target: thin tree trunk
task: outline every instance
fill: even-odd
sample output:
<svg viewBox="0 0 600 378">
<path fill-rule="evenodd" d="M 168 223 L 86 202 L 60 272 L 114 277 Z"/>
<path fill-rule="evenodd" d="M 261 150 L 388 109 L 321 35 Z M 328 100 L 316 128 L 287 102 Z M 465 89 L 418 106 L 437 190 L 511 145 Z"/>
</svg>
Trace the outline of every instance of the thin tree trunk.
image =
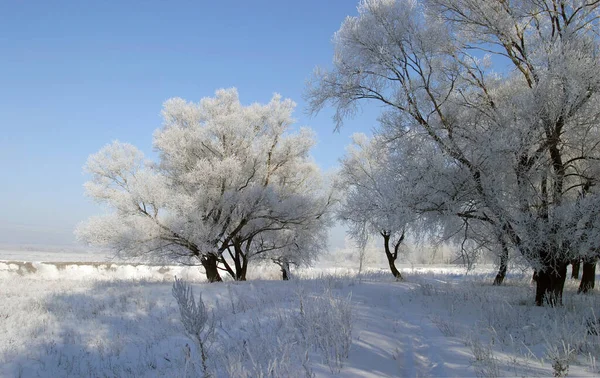
<svg viewBox="0 0 600 378">
<path fill-rule="evenodd" d="M 205 255 L 201 259 L 201 263 L 205 270 L 206 277 L 209 282 L 222 282 L 222 279 L 220 275 L 217 267 L 218 263 L 218 259 L 216 255 L 212 254 Z"/>
<path fill-rule="evenodd" d="M 243 277 L 242 268 L 242 263 L 241 259 L 242 251 L 242 246 L 239 241 L 234 241 L 234 249 L 235 253 L 234 260 L 235 271 L 235 275 L 234 279 L 237 281 L 241 281 L 245 280 L 245 277 Z"/>
<path fill-rule="evenodd" d="M 236 247 L 236 256 L 238 260 L 237 262 L 236 260 L 236 280 L 239 281 L 246 281 L 246 276 L 248 264 L 248 259 L 246 254 L 245 254 L 241 244 L 239 246 L 239 252 L 237 249 L 237 244 Z"/>
<path fill-rule="evenodd" d="M 289 280 L 290 278 L 290 266 L 289 262 L 282 262 L 280 266 L 281 267 L 282 277 L 283 280 Z"/>
<path fill-rule="evenodd" d="M 562 262 L 555 265 L 549 265 L 544 267 L 537 272 L 537 278 L 535 302 L 537 306 L 543 306 L 544 304 L 548 304 L 553 307 L 558 305 L 562 305 L 562 298 L 564 286 L 567 274 L 567 262 Z"/>
<path fill-rule="evenodd" d="M 587 293 L 595 288 L 595 283 L 596 260 L 596 258 L 591 260 L 584 260 L 583 265 L 583 272 L 579 288 L 578 289 L 578 293 Z"/>
<path fill-rule="evenodd" d="M 571 279 L 579 279 L 579 275 L 581 259 L 575 259 L 571 261 L 572 268 L 572 272 Z"/>
<path fill-rule="evenodd" d="M 398 280 L 403 280 L 403 278 L 401 274 L 398 270 L 395 265 L 395 261 L 397 257 L 398 256 L 394 253 L 393 255 L 390 249 L 389 243 L 390 239 L 390 234 L 382 231 L 381 235 L 383 236 L 384 242 L 384 248 L 386 256 L 388 261 L 389 267 L 394 277 Z"/>
<path fill-rule="evenodd" d="M 243 261 L 241 268 L 239 272 L 237 272 L 237 275 L 236 280 L 239 281 L 246 281 L 247 267 L 247 261 Z"/>
<path fill-rule="evenodd" d="M 502 250 L 500 257 L 500 263 L 499 270 L 494 280 L 493 285 L 497 286 L 502 284 L 506 276 L 507 270 L 508 260 L 509 256 L 509 252 L 505 242 L 501 240 L 501 244 Z"/>
</svg>

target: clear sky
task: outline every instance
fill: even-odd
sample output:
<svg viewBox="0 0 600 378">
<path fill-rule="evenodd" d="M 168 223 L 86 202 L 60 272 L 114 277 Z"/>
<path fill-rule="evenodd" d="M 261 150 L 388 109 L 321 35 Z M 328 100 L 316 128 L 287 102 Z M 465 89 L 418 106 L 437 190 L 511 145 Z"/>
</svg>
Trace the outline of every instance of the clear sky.
<svg viewBox="0 0 600 378">
<path fill-rule="evenodd" d="M 330 109 L 313 118 L 307 117 L 302 96 L 307 80 L 316 66 L 329 67 L 333 55 L 332 36 L 346 16 L 356 14 L 357 0 L 300 0 L 141 1 L 26 1 L 10 0 L 0 2 L 0 213 L 0 245 L 29 244 L 64 245 L 74 243 L 73 230 L 77 222 L 103 210 L 84 196 L 82 185 L 86 178 L 81 169 L 89 155 L 114 140 L 132 143 L 148 154 L 152 154 L 152 132 L 161 125 L 160 112 L 163 101 L 171 97 L 181 97 L 195 102 L 221 88 L 237 87 L 243 103 L 267 102 L 275 91 L 299 103 L 295 115 L 300 125 L 315 128 L 319 142 L 313 153 L 315 159 L 325 170 L 336 166 L 352 133 L 358 131 L 368 132 L 375 126 L 377 109 L 371 109 L 349 122 L 340 133 L 334 133 Z"/>
</svg>

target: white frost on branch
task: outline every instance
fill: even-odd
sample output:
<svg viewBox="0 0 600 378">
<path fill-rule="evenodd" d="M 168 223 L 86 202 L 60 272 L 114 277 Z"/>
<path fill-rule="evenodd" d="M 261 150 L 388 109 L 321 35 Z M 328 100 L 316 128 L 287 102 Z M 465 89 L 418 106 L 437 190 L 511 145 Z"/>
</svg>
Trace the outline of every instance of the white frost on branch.
<svg viewBox="0 0 600 378">
<path fill-rule="evenodd" d="M 334 201 L 332 193 L 309 154 L 314 142 L 313 132 L 305 127 L 294 133 L 292 115 L 295 103 L 276 94 L 268 104 L 241 105 L 236 89 L 218 90 L 215 97 L 202 99 L 197 105 L 177 98 L 166 101 L 163 110 L 163 127 L 154 133 L 154 148 L 159 152 L 159 160 L 155 162 L 145 160 L 141 152 L 131 145 L 114 142 L 89 158 L 86 169 L 93 177 L 85 186 L 88 195 L 115 210 L 111 215 L 91 219 L 79 227 L 77 233 L 82 240 L 115 248 L 128 255 L 183 259 L 202 259 L 209 255 L 216 256 L 221 267 L 236 279 L 243 279 L 249 261 L 255 258 L 290 253 L 303 256 L 298 261 L 310 262 L 323 247 L 323 242 L 316 243 L 305 235 L 315 234 L 322 239 L 329 222 L 329 210 Z"/>
</svg>

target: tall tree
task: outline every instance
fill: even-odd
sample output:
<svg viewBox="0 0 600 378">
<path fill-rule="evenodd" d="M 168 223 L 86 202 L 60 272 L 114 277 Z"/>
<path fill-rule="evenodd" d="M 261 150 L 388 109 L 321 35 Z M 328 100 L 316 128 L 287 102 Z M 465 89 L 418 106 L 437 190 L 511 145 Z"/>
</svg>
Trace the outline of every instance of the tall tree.
<svg viewBox="0 0 600 378">
<path fill-rule="evenodd" d="M 596 1 L 523 0 L 519 1 L 433 0 L 420 2 L 407 0 L 365 0 L 360 3 L 358 17 L 348 17 L 334 37 L 335 49 L 334 68 L 330 71 L 318 70 L 309 91 L 310 107 L 315 112 L 330 102 L 337 109 L 334 118 L 339 128 L 345 117 L 353 115 L 362 100 L 374 100 L 386 106 L 386 112 L 381 116 L 387 133 L 401 145 L 407 135 L 423 135 L 445 159 L 443 170 L 453 169 L 460 178 L 457 193 L 448 195 L 445 184 L 430 180 L 434 173 L 426 174 L 427 192 L 440 192 L 438 213 L 445 213 L 444 228 L 463 221 L 465 228 L 487 230 L 490 240 L 502 241 L 521 253 L 538 272 L 536 305 L 561 303 L 567 263 L 577 256 L 596 253 L 599 236 L 590 225 L 595 223 L 598 210 L 579 200 L 584 187 L 590 187 L 586 199 L 599 198 L 593 189 L 598 168 L 600 136 L 597 122 L 600 115 L 600 68 L 596 54 L 599 38 L 595 31 L 600 3 Z M 409 161 L 398 168 L 409 171 L 413 162 Z"/>
<path fill-rule="evenodd" d="M 291 116 L 295 104 L 276 95 L 269 104 L 241 106 L 236 89 L 218 90 L 214 98 L 204 98 L 198 105 L 179 99 L 167 100 L 163 110 L 164 126 L 154 133 L 154 146 L 159 154 L 159 162 L 146 161 L 134 146 L 114 142 L 89 158 L 86 169 L 93 177 L 86 185 L 87 194 L 115 210 L 111 215 L 93 218 L 79 227 L 77 233 L 82 240 L 114 248 L 129 256 L 145 256 L 199 261 L 204 267 L 209 281 L 220 281 L 220 268 L 237 280 L 245 280 L 249 261 L 261 255 L 270 255 L 306 239 L 280 236 L 301 234 L 328 226 L 328 212 L 333 200 L 317 168 L 308 155 L 313 142 L 311 131 L 303 129 L 295 133 L 290 129 L 293 123 Z M 305 248 L 296 248 L 298 254 L 304 253 Z M 307 259 L 315 258 L 313 252 Z"/>
</svg>

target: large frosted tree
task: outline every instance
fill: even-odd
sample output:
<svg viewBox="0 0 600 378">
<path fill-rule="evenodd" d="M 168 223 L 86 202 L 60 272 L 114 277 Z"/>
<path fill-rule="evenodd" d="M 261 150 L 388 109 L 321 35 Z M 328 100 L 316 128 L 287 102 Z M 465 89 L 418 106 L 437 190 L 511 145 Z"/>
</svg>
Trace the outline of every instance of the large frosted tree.
<svg viewBox="0 0 600 378">
<path fill-rule="evenodd" d="M 415 190 L 425 190 L 430 195 L 438 191 L 438 205 L 432 212 L 441 215 L 440 222 L 445 228 L 462 222 L 465 228 L 487 230 L 486 238 L 521 253 L 538 274 L 535 303 L 560 303 L 568 263 L 579 256 L 595 264 L 600 240 L 598 233 L 598 196 L 596 188 L 599 165 L 600 70 L 598 59 L 598 1 L 524 0 L 517 1 L 439 0 L 420 1 L 400 0 L 365 0 L 360 3 L 358 17 L 348 17 L 334 37 L 335 48 L 334 67 L 329 71 L 318 71 L 308 93 L 312 110 L 317 111 L 327 104 L 336 106 L 335 120 L 339 128 L 345 117 L 353 115 L 362 100 L 371 100 L 383 104 L 387 110 L 382 114 L 383 132 L 391 142 L 404 145 L 407 135 L 421 135 L 435 145 L 435 153 L 444 156 L 443 170 L 453 169 L 459 179 L 456 193 L 447 193 L 445 182 L 432 180 L 436 166 L 425 166 L 420 186 L 415 182 Z M 414 162 L 406 161 L 398 166 L 398 170 L 414 170 Z"/>
<path fill-rule="evenodd" d="M 157 162 L 149 161 L 134 146 L 117 142 L 108 145 L 90 157 L 85 167 L 92 179 L 85 185 L 87 195 L 113 209 L 111 214 L 92 218 L 78 227 L 77 234 L 81 240 L 115 249 L 123 255 L 202 263 L 209 281 L 220 281 L 219 268 L 237 280 L 245 280 L 249 261 L 258 258 L 288 256 L 292 250 L 296 256 L 287 259 L 308 262 L 316 256 L 315 245 L 319 251 L 326 243 L 316 243 L 305 236 L 312 233 L 324 239 L 323 231 L 328 225 L 332 198 L 318 168 L 308 156 L 314 141 L 309 129 L 292 130 L 294 103 L 277 95 L 266 105 L 254 104 L 243 107 L 235 89 L 217 91 L 215 97 L 202 99 L 198 105 L 177 98 L 166 101 L 163 110 L 164 125 L 154 133 L 154 145 L 159 157 Z"/>
</svg>

